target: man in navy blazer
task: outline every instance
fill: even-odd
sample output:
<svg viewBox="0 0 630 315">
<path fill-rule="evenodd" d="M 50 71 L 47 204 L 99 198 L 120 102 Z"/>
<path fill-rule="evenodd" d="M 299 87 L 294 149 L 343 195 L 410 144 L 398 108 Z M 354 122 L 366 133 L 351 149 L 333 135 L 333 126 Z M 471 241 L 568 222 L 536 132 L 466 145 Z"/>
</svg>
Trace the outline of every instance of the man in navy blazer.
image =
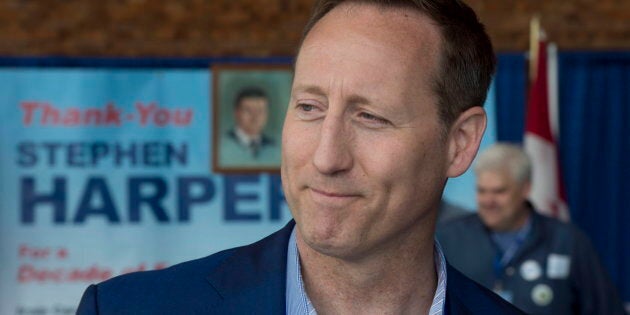
<svg viewBox="0 0 630 315">
<path fill-rule="evenodd" d="M 246 246 L 227 250 L 207 257 L 173 266 L 164 270 L 133 273 L 91 286 L 86 291 L 76 314 L 285 314 L 285 294 L 287 247 L 290 234 L 295 222 L 291 221 L 281 230 L 256 243 Z M 446 296 L 445 314 L 520 314 L 498 296 L 465 277 L 449 265 Z"/>
<path fill-rule="evenodd" d="M 78 314 L 473 314 L 521 314 L 517 309 L 448 266 L 440 247 L 434 240 L 435 223 L 443 189 L 448 178 L 461 175 L 470 165 L 478 149 L 486 124 L 486 116 L 482 106 L 496 65 L 490 41 L 474 12 L 460 0 L 322 0 L 317 2 L 296 58 L 294 78 L 283 131 L 281 172 L 283 189 L 294 220 L 283 229 L 267 238 L 249 246 L 227 250 L 202 259 L 177 265 L 163 270 L 125 275 L 87 288 L 79 307 Z"/>
</svg>

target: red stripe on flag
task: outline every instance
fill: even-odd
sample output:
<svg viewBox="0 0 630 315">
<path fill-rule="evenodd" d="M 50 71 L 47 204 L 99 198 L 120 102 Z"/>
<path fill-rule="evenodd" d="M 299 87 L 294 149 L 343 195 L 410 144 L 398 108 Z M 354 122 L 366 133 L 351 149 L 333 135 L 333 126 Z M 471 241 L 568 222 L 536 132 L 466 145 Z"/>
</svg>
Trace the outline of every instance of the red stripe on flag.
<svg viewBox="0 0 630 315">
<path fill-rule="evenodd" d="M 553 143 L 554 139 L 551 130 L 549 120 L 548 84 L 547 73 L 547 55 L 546 42 L 542 41 L 539 44 L 539 49 L 537 65 L 537 74 L 535 80 L 532 84 L 529 95 L 527 111 L 526 127 L 525 125 L 526 132 L 530 132 L 548 141 Z"/>
</svg>

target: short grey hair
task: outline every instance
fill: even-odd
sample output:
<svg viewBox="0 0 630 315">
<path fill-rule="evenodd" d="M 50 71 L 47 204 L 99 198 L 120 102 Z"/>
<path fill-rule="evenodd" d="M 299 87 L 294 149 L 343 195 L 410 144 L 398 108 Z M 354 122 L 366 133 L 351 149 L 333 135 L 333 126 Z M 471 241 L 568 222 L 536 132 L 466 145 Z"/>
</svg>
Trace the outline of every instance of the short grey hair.
<svg viewBox="0 0 630 315">
<path fill-rule="evenodd" d="M 509 171 L 513 179 L 523 184 L 531 181 L 532 165 L 531 160 L 523 149 L 518 145 L 506 143 L 497 143 L 480 153 L 474 166 L 474 170 L 477 175 L 485 171 Z"/>
</svg>

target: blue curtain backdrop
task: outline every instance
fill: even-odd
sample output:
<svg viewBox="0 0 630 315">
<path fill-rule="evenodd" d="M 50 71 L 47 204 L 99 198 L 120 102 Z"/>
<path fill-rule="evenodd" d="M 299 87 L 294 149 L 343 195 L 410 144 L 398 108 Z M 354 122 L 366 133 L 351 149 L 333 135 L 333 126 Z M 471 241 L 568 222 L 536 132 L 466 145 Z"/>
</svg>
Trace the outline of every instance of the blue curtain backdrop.
<svg viewBox="0 0 630 315">
<path fill-rule="evenodd" d="M 522 143 L 523 139 L 527 91 L 527 65 L 524 53 L 510 53 L 497 55 L 498 61 L 497 71 L 494 82 L 496 87 L 496 99 L 497 137 L 498 141 L 504 141 L 518 143 Z"/>
<path fill-rule="evenodd" d="M 562 52 L 558 54 L 559 79 L 560 159 L 567 190 L 572 221 L 589 235 L 620 292 L 621 297 L 626 303 L 630 301 L 630 205 L 627 199 L 630 194 L 630 87 L 630 52 Z M 500 54 L 496 79 L 497 91 L 497 137 L 499 141 L 522 142 L 526 91 L 526 62 L 524 54 Z"/>
</svg>

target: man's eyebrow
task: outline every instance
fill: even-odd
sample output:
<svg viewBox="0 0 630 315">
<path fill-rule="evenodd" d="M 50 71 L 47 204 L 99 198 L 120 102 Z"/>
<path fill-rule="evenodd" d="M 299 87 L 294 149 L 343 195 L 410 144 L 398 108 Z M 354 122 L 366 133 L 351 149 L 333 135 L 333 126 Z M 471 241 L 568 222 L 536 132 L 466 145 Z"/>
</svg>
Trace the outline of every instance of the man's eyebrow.
<svg viewBox="0 0 630 315">
<path fill-rule="evenodd" d="M 363 96 L 355 94 L 349 96 L 347 101 L 351 104 L 371 104 L 372 102 L 367 98 Z"/>
<path fill-rule="evenodd" d="M 294 89 L 295 91 L 312 94 L 320 96 L 327 96 L 323 89 L 318 86 L 312 85 L 297 85 Z M 348 97 L 346 101 L 352 104 L 368 104 L 372 103 L 368 98 L 357 94 L 353 94 Z"/>
<path fill-rule="evenodd" d="M 311 85 L 296 85 L 293 90 L 296 91 L 301 92 L 318 95 L 321 96 L 325 96 L 326 94 L 319 86 Z"/>
</svg>

